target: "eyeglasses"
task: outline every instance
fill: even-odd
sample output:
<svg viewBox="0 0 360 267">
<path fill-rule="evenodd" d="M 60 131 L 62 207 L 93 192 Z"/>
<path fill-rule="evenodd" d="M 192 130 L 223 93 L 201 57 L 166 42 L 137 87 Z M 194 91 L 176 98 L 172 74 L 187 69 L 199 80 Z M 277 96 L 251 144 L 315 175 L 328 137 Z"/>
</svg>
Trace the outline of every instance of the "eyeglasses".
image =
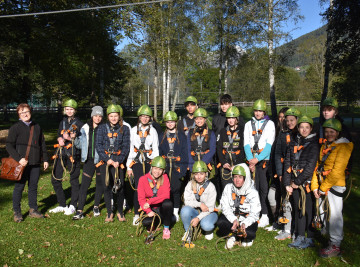
<svg viewBox="0 0 360 267">
<path fill-rule="evenodd" d="M 29 114 L 31 112 L 29 111 L 25 111 L 23 112 L 19 112 L 20 116 L 21 115 Z"/>
</svg>

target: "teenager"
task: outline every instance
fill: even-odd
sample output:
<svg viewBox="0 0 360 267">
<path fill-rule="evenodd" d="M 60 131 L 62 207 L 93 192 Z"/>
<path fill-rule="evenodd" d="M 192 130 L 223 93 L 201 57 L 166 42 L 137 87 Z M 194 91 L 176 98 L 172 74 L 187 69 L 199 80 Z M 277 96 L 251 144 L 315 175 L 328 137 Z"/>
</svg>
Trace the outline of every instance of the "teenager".
<svg viewBox="0 0 360 267">
<path fill-rule="evenodd" d="M 191 129 L 195 128 L 194 113 L 198 107 L 197 104 L 198 103 L 197 99 L 193 96 L 190 96 L 186 98 L 184 105 L 187 112 L 187 115 L 183 117 L 181 121 L 180 119 L 177 124 L 177 129 L 180 131 L 184 132 L 187 137 L 188 134 L 190 129 Z"/>
</svg>

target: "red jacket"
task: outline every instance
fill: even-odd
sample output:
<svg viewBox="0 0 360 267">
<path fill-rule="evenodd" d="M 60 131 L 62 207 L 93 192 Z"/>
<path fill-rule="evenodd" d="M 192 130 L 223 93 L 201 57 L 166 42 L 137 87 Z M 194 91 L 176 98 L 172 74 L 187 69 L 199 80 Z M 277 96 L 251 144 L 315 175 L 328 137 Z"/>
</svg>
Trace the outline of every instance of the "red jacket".
<svg viewBox="0 0 360 267">
<path fill-rule="evenodd" d="M 140 177 L 137 190 L 138 194 L 138 200 L 141 208 L 143 208 L 144 204 L 147 203 L 152 207 L 144 210 L 147 214 L 152 211 L 152 208 L 156 208 L 160 207 L 162 202 L 166 199 L 170 199 L 170 183 L 167 174 L 163 174 L 163 183 L 159 188 L 157 192 L 157 196 L 152 198 L 153 194 L 153 190 L 150 186 L 148 179 L 148 178 L 153 182 L 154 186 L 156 186 L 156 182 L 155 181 L 150 174 L 151 173 L 148 173 L 141 177 Z"/>
</svg>

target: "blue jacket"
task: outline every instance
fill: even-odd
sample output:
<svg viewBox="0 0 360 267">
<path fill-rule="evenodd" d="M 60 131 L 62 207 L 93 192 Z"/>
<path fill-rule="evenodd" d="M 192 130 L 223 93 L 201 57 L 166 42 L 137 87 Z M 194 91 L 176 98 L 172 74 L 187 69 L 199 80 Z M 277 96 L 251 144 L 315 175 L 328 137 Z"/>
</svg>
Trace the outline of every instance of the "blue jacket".
<svg viewBox="0 0 360 267">
<path fill-rule="evenodd" d="M 177 131 L 177 138 L 174 145 L 174 157 L 180 157 L 180 161 L 173 161 L 173 166 L 171 178 L 175 177 L 180 178 L 185 176 L 187 171 L 188 163 L 187 140 L 186 136 L 185 135 L 182 131 Z M 162 156 L 167 156 L 169 152 L 170 149 L 168 140 L 165 133 L 161 133 L 159 136 L 159 155 Z M 166 159 L 167 162 L 166 171 L 168 174 L 170 170 L 169 162 L 168 159 Z M 180 172 L 176 171 L 176 167 L 180 167 Z"/>
<path fill-rule="evenodd" d="M 106 162 L 109 160 L 109 156 L 104 152 L 109 149 L 110 143 L 110 139 L 108 136 L 108 131 L 107 126 L 110 127 L 111 133 L 118 132 L 117 136 L 114 143 L 114 152 L 122 151 L 119 155 L 115 154 L 111 154 L 111 158 L 114 162 L 124 163 L 127 156 L 128 156 L 130 147 L 130 132 L 128 127 L 124 125 L 122 127 L 122 134 L 119 125 L 116 125 L 112 130 L 109 123 L 108 123 L 100 125 L 97 134 L 95 143 L 95 147 L 97 152 L 99 156 L 99 160 Z"/>
<path fill-rule="evenodd" d="M 86 124 L 84 124 L 80 131 L 80 135 L 78 139 L 77 137 L 74 142 L 76 148 L 81 149 L 81 162 L 85 162 L 87 160 L 88 156 L 89 142 L 93 140 L 92 139 L 89 135 L 90 126 L 87 122 Z M 95 152 L 94 155 L 94 164 L 97 164 L 100 160 L 99 161 L 99 156 L 95 148 L 95 140 L 92 141 L 94 142 L 93 144 Z M 96 131 L 95 134 L 95 139 L 97 132 L 98 128 L 97 128 L 92 131 Z"/>
</svg>

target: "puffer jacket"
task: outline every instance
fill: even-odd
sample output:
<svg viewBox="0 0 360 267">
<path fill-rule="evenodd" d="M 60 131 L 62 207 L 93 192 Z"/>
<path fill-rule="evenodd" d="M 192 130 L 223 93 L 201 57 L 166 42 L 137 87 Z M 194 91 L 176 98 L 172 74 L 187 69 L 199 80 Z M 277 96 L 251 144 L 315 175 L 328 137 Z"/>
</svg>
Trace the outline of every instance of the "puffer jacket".
<svg viewBox="0 0 360 267">
<path fill-rule="evenodd" d="M 227 184 L 225 187 L 220 201 L 222 213 L 232 224 L 237 218 L 240 224 L 244 223 L 246 228 L 259 220 L 261 210 L 261 206 L 258 192 L 255 188 L 253 180 L 251 178 L 250 171 L 248 167 L 245 163 L 239 164 L 245 169 L 246 173 L 245 182 L 241 188 L 236 188 L 233 183 Z M 243 204 L 240 204 L 239 208 L 240 212 L 248 214 L 247 216 L 240 215 L 238 219 L 235 215 L 235 204 L 232 195 L 233 192 L 238 196 L 246 196 L 245 200 Z"/>
<path fill-rule="evenodd" d="M 303 185 L 307 181 L 311 181 L 318 157 L 319 153 L 319 149 L 318 140 L 316 134 L 311 134 L 305 138 L 304 138 L 298 134 L 291 142 L 285 159 L 284 166 L 283 180 L 284 186 L 289 186 L 293 180 L 296 185 Z M 298 174 L 296 178 L 292 170 L 292 169 L 296 169 Z M 295 148 L 299 146 L 299 147 L 304 147 L 295 153 Z M 296 163 L 296 158 L 299 152 L 300 153 L 300 157 Z"/>
<path fill-rule="evenodd" d="M 324 192 L 328 191 L 331 187 L 336 186 L 345 186 L 345 171 L 352 152 L 354 144 L 345 138 L 340 138 L 327 147 L 325 143 L 322 145 L 320 150 L 319 159 L 317 163 L 316 168 L 320 165 L 323 157 L 327 154 L 326 149 L 332 149 L 328 157 L 324 163 L 324 171 L 330 171 L 330 173 L 324 177 L 325 179 L 319 184 L 318 176 L 316 170 L 313 174 L 311 185 L 311 190 L 313 191 L 320 188 L 320 190 Z"/>
<path fill-rule="evenodd" d="M 281 131 L 278 137 L 277 137 L 275 149 L 274 153 L 275 173 L 279 176 L 283 176 L 284 162 L 286 156 L 287 150 L 290 145 L 292 139 L 293 141 L 294 137 L 294 136 L 292 132 L 288 131 Z"/>
</svg>

